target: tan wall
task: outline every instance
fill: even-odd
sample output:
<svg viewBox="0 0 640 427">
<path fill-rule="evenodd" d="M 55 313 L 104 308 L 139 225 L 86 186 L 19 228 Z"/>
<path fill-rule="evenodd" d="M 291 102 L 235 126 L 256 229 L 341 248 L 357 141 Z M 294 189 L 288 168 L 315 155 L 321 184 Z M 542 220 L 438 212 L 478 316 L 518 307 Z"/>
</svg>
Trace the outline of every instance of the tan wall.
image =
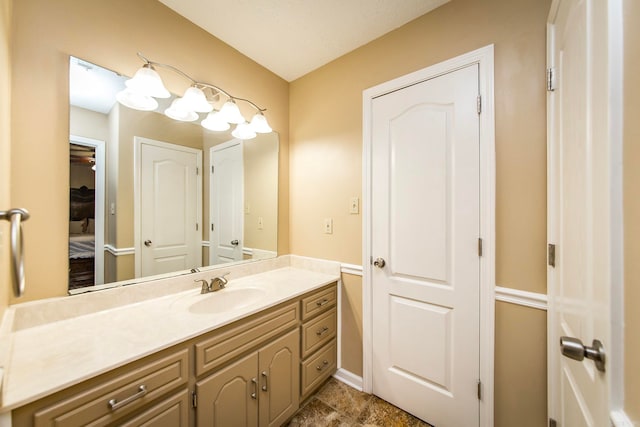
<svg viewBox="0 0 640 427">
<path fill-rule="evenodd" d="M 5 210 L 12 207 L 10 197 L 10 104 L 11 100 L 10 79 L 11 74 L 10 65 L 10 32 L 11 26 L 10 15 L 12 0 L 0 0 L 0 210 Z M 8 304 L 11 291 L 11 285 L 9 273 L 10 269 L 9 234 L 9 222 L 0 220 L 0 319 Z"/>
<path fill-rule="evenodd" d="M 341 364 L 343 368 L 352 373 L 359 376 L 363 376 L 363 349 L 362 345 L 363 335 L 362 300 L 362 277 L 348 274 L 342 274 L 341 315 L 341 330 L 342 334 L 341 339 Z"/>
<path fill-rule="evenodd" d="M 275 252 L 277 247 L 277 217 L 278 213 L 276 201 L 277 196 L 278 144 L 277 136 L 269 134 L 251 140 L 245 141 L 243 146 L 244 178 L 244 186 L 245 190 L 244 199 L 245 212 L 244 219 L 244 246 L 255 249 Z M 262 229 L 258 226 L 258 217 L 262 218 Z"/>
<path fill-rule="evenodd" d="M 69 106 L 69 113 L 70 117 L 69 126 L 69 130 L 71 135 L 79 136 L 96 139 L 105 142 L 109 140 L 109 129 L 108 116 L 104 114 L 73 106 Z"/>
<path fill-rule="evenodd" d="M 538 427 L 547 425 L 547 404 L 546 321 L 547 311 L 524 307 L 497 301 L 496 306 L 495 387 L 494 426 Z"/>
<path fill-rule="evenodd" d="M 640 297 L 640 230 L 640 125 L 638 121 L 640 113 L 640 3 L 636 0 L 625 0 L 624 5 L 624 119 L 624 178 L 624 207 L 625 293 L 625 332 L 624 336 L 625 356 L 625 411 L 634 423 L 640 424 L 640 370 L 638 354 L 640 354 L 640 311 L 636 308 Z"/>
<path fill-rule="evenodd" d="M 68 179 L 67 144 L 69 131 L 68 102 L 68 55 L 73 55 L 128 75 L 132 74 L 142 65 L 136 54 L 137 50 L 155 60 L 176 65 L 197 79 L 213 83 L 238 96 L 248 98 L 269 109 L 266 114 L 272 126 L 280 135 L 279 214 L 279 253 L 288 253 L 289 200 L 288 187 L 288 86 L 286 82 L 173 12 L 155 0 L 92 2 L 80 0 L 21 0 L 13 6 L 13 79 L 11 177 L 15 192 L 15 203 L 32 211 L 29 230 L 25 240 L 27 288 L 23 301 L 65 294 L 67 286 L 66 233 L 67 214 L 66 195 Z M 175 93 L 183 92 L 187 83 L 175 74 L 163 73 L 163 79 L 169 90 Z M 41 165 L 38 169 L 19 167 L 28 163 Z M 40 191 L 33 191 L 32 182 L 38 182 Z M 250 109 L 241 106 L 246 117 L 251 114 Z M 38 126 L 31 124 L 34 116 L 38 116 Z"/>
<path fill-rule="evenodd" d="M 349 197 L 361 196 L 362 118 L 362 91 L 378 84 L 492 43 L 495 47 L 496 182 L 496 283 L 501 286 L 546 294 L 546 96 L 544 87 L 546 18 L 550 5 L 550 0 L 454 0 L 437 9 L 293 82 L 290 89 L 291 158 L 290 245 L 292 253 L 361 264 L 361 216 L 348 214 Z M 507 425 L 522 413 L 530 414 L 537 420 L 544 420 L 546 412 L 546 350 L 545 339 L 531 350 L 528 367 L 523 372 L 521 363 L 503 351 L 496 354 L 495 388 L 500 391 L 496 402 L 496 426 Z M 506 348 L 520 330 L 520 321 L 526 322 L 528 334 L 544 337 L 546 330 L 545 316 L 523 307 L 510 306 L 497 311 L 496 348 Z M 513 405 L 504 399 L 517 389 L 506 373 L 518 371 L 521 380 L 531 385 L 528 398 Z M 326 216 L 334 219 L 334 232 L 330 235 L 322 233 L 322 220 Z M 357 326 L 345 324 L 342 333 L 357 337 Z M 355 318 L 358 314 L 342 312 L 343 316 Z M 359 291 L 350 287 L 348 291 L 354 294 Z"/>
</svg>

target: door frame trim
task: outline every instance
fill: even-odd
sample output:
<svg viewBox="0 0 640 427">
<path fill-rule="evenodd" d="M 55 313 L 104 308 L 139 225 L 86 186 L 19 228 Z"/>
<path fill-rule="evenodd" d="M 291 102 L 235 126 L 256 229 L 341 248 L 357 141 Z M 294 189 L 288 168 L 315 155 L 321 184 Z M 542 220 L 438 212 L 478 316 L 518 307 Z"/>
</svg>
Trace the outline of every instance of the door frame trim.
<svg viewBox="0 0 640 427">
<path fill-rule="evenodd" d="M 475 64 L 479 65 L 479 87 L 482 103 L 482 112 L 480 119 L 480 235 L 483 240 L 483 254 L 480 260 L 480 376 L 482 383 L 482 398 L 480 402 L 479 426 L 493 426 L 494 388 L 495 294 L 495 117 L 494 110 L 494 46 L 492 44 L 481 48 L 386 82 L 363 91 L 363 186 L 362 190 L 363 240 L 363 390 L 372 393 L 372 360 L 373 356 L 372 339 L 372 318 L 371 251 L 372 234 L 371 223 L 372 177 L 371 173 L 372 151 L 372 123 L 371 119 L 373 99 L 420 82 Z"/>
<path fill-rule="evenodd" d="M 196 154 L 197 167 L 202 171 L 202 150 L 189 147 L 138 136 L 134 136 L 134 157 L 133 161 L 134 171 L 133 203 L 134 219 L 134 257 L 135 279 L 140 278 L 142 270 L 142 257 L 141 228 L 140 224 L 141 220 L 141 173 L 142 161 L 141 156 L 143 143 L 151 146 Z M 196 220 L 200 227 L 200 236 L 202 236 L 202 218 L 203 214 L 202 203 L 202 173 L 198 173 L 196 180 Z M 202 266 L 202 254 L 201 245 L 202 237 L 196 240 L 197 248 L 198 264 Z"/>
</svg>

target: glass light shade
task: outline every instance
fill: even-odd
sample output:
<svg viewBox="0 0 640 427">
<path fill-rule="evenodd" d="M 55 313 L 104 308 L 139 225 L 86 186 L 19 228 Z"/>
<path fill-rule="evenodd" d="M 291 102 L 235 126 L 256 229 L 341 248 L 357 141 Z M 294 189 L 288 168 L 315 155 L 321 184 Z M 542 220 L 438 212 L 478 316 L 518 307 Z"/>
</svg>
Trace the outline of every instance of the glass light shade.
<svg viewBox="0 0 640 427">
<path fill-rule="evenodd" d="M 232 136 L 239 139 L 246 140 L 252 139 L 256 137 L 256 133 L 252 130 L 250 125 L 247 122 L 238 124 L 232 133 Z"/>
<path fill-rule="evenodd" d="M 258 133 L 268 133 L 272 132 L 272 128 L 269 125 L 265 116 L 261 112 L 255 114 L 252 119 L 250 125 L 252 130 Z"/>
<path fill-rule="evenodd" d="M 182 104 L 182 99 L 178 98 L 173 101 L 170 107 L 165 110 L 165 115 L 175 120 L 186 122 L 194 121 L 198 119 L 198 114 L 186 108 Z"/>
<path fill-rule="evenodd" d="M 209 113 L 205 119 L 200 124 L 205 128 L 212 131 L 227 131 L 230 127 L 229 123 L 224 120 L 221 116 L 219 112 L 215 111 Z"/>
<path fill-rule="evenodd" d="M 151 66 L 147 64 L 138 70 L 132 79 L 127 80 L 125 83 L 127 87 L 138 94 L 158 98 L 169 98 L 171 95 L 169 91 L 165 88 L 159 75 Z"/>
<path fill-rule="evenodd" d="M 213 106 L 207 101 L 206 96 L 202 90 L 194 86 L 190 86 L 192 87 L 187 88 L 181 100 L 184 106 L 183 108 L 193 111 L 201 113 L 207 113 L 213 111 Z"/>
<path fill-rule="evenodd" d="M 133 109 L 144 111 L 151 111 L 155 110 L 158 106 L 158 102 L 153 98 L 149 96 L 142 95 L 129 89 L 125 89 L 117 93 L 116 98 L 121 104 Z"/>
<path fill-rule="evenodd" d="M 237 105 L 232 99 L 224 103 L 221 109 L 220 113 L 225 121 L 229 122 L 227 123 L 240 124 L 247 122 L 242 115 Z"/>
</svg>

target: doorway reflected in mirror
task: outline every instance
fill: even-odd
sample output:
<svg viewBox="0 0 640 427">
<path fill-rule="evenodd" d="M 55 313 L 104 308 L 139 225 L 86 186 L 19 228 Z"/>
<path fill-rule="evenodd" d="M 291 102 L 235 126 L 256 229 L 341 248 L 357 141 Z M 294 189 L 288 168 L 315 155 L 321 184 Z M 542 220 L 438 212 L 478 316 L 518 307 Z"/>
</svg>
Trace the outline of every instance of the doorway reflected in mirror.
<svg viewBox="0 0 640 427">
<path fill-rule="evenodd" d="M 70 57 L 70 155 L 69 294 L 144 281 L 158 274 L 163 276 L 180 274 L 223 262 L 240 262 L 277 256 L 278 133 L 260 134 L 255 139 L 244 141 L 234 138 L 229 131 L 220 132 L 210 131 L 195 123 L 177 122 L 163 114 L 176 96 L 161 101 L 155 111 L 134 110 L 117 103 L 116 94 L 124 88 L 127 77 L 78 58 Z M 189 198 L 177 186 L 183 173 L 178 171 L 179 160 L 168 158 L 144 161 L 139 141 L 150 141 L 194 153 L 194 163 L 189 165 L 194 175 L 185 185 L 193 186 L 195 197 Z M 241 145 L 240 179 L 221 175 L 224 168 L 214 168 L 216 147 L 230 145 Z M 231 258 L 220 257 L 211 251 L 212 247 L 231 247 L 236 251 Z M 191 247 L 189 256 L 172 250 L 188 237 Z M 153 259 L 154 268 L 143 267 L 144 259 Z M 157 196 L 171 196 L 153 198 L 145 188 L 153 188 Z M 143 174 L 146 168 L 163 174 Z M 233 213 L 229 211 L 229 200 L 234 200 Z"/>
</svg>

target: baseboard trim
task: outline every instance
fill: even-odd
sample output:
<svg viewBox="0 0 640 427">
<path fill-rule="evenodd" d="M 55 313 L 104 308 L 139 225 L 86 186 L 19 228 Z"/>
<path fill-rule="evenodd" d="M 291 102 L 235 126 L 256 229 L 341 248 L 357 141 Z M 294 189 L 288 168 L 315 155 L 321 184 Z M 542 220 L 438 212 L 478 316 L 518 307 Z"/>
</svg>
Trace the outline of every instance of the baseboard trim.
<svg viewBox="0 0 640 427">
<path fill-rule="evenodd" d="M 623 410 L 619 410 L 610 412 L 610 419 L 613 427 L 633 427 L 634 425 L 630 419 L 627 415 Z"/>
<path fill-rule="evenodd" d="M 360 391 L 363 391 L 363 381 L 361 376 L 358 376 L 342 368 L 341 368 L 332 376 L 336 379 Z"/>
<path fill-rule="evenodd" d="M 537 293 L 496 286 L 495 289 L 495 300 L 528 307 L 546 311 L 548 308 L 548 299 L 546 294 Z"/>
</svg>

